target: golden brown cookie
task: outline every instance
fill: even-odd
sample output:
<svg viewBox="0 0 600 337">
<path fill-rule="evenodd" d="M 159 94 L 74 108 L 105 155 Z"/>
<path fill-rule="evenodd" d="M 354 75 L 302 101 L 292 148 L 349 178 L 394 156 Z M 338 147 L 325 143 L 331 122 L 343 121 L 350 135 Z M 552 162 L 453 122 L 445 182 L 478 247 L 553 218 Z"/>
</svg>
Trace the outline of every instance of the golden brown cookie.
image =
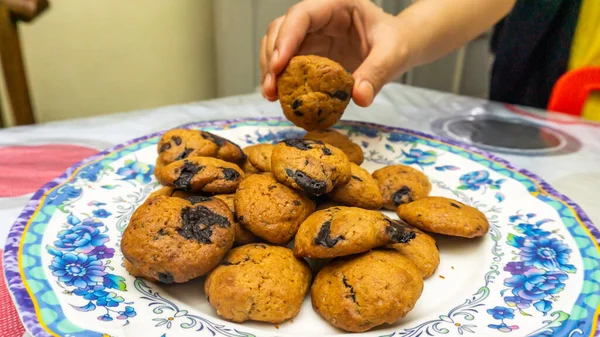
<svg viewBox="0 0 600 337">
<path fill-rule="evenodd" d="M 173 187 L 164 186 L 159 189 L 153 192 L 149 195 L 147 199 L 149 199 L 160 195 L 170 197 L 188 198 L 189 197 L 193 196 L 195 195 L 191 193 L 186 191 L 182 191 L 178 190 Z"/>
<path fill-rule="evenodd" d="M 272 156 L 271 169 L 274 176 L 280 182 L 296 189 L 302 190 L 310 195 L 319 196 L 330 192 L 335 186 L 344 184 L 348 182 L 351 176 L 350 169 L 350 163 L 346 155 L 340 150 L 317 140 L 299 139 L 289 139 L 277 144 L 273 150 Z"/>
<path fill-rule="evenodd" d="M 239 223 L 254 234 L 269 242 L 281 245 L 287 244 L 295 234 L 299 226 L 315 209 L 314 202 L 301 193 L 276 181 L 270 173 L 250 175 L 241 182 L 234 199 L 235 208 Z"/>
<path fill-rule="evenodd" d="M 415 228 L 414 227 L 415 238 L 406 243 L 399 243 L 390 245 L 389 247 L 394 249 L 410 259 L 418 268 L 423 278 L 428 278 L 433 274 L 439 265 L 440 261 L 439 251 L 435 239 L 429 235 Z"/>
<path fill-rule="evenodd" d="M 352 207 L 333 207 L 312 213 L 300 226 L 294 240 L 294 254 L 299 257 L 318 258 L 328 258 L 360 253 L 392 243 L 409 242 L 415 235 L 412 229 L 402 221 L 391 219 L 379 211 L 368 210 Z"/>
<path fill-rule="evenodd" d="M 271 171 L 271 156 L 273 149 L 275 145 L 271 144 L 257 144 L 255 145 L 249 146 L 243 149 L 244 152 L 247 156 L 247 162 L 254 168 L 258 171 L 263 172 L 267 172 Z"/>
<path fill-rule="evenodd" d="M 315 130 L 324 130 L 334 125 L 341 117 L 351 98 L 354 81 L 353 77 L 339 64 L 329 59 L 313 55 L 297 56 L 292 58 L 284 71 L 277 79 L 277 85 L 279 100 L 286 118 L 296 125 L 308 131 Z"/>
<path fill-rule="evenodd" d="M 489 223 L 485 215 L 475 208 L 461 203 L 455 200 L 443 197 L 433 196 L 417 200 L 408 204 L 400 205 L 397 210 L 397 215 L 411 225 L 425 231 L 447 235 L 471 238 L 482 236 L 488 232 L 489 228 Z"/>
<path fill-rule="evenodd" d="M 145 275 L 138 269 L 134 266 L 133 266 L 129 260 L 125 259 L 124 258 L 123 264 L 125 269 L 131 276 L 136 277 L 142 278 L 153 282 L 158 280 L 149 277 Z"/>
<path fill-rule="evenodd" d="M 352 332 L 363 332 L 385 323 L 393 323 L 402 318 L 412 309 L 422 293 L 423 287 L 423 280 L 416 266 L 406 257 L 392 250 L 374 250 L 369 252 L 358 255 L 335 259 L 318 273 L 311 288 L 312 305 L 316 312 L 333 325 L 344 330 Z"/>
<path fill-rule="evenodd" d="M 181 283 L 206 274 L 216 266 L 231 247 L 234 240 L 233 216 L 228 206 L 221 200 L 208 197 L 194 196 L 187 199 L 163 196 L 157 196 L 148 200 L 135 210 L 121 240 L 121 249 L 125 258 L 142 274 L 165 283 Z"/>
<path fill-rule="evenodd" d="M 232 163 L 241 164 L 245 159 L 245 155 L 239 146 L 223 138 L 208 132 L 198 130 L 178 129 L 175 129 L 165 132 L 159 141 L 157 148 L 159 155 L 157 162 L 157 166 L 164 166 L 175 161 L 195 156 L 212 157 L 218 158 Z"/>
<path fill-rule="evenodd" d="M 384 167 L 373 172 L 372 176 L 378 183 L 384 202 L 383 207 L 390 210 L 395 210 L 398 205 L 411 202 L 419 199 L 428 196 L 432 188 L 430 181 L 425 174 L 411 167 L 403 165 L 393 165 Z"/>
<path fill-rule="evenodd" d="M 332 200 L 348 206 L 357 207 L 376 210 L 381 208 L 383 204 L 383 199 L 378 184 L 368 171 L 353 163 L 350 163 L 351 167 L 351 178 L 347 184 L 336 187 L 328 196 Z"/>
<path fill-rule="evenodd" d="M 225 202 L 233 213 L 234 221 L 233 225 L 235 229 L 235 239 L 234 243 L 237 245 L 242 245 L 259 241 L 259 238 L 243 227 L 237 220 L 237 215 L 235 211 L 234 194 L 221 194 L 213 196 Z"/>
<path fill-rule="evenodd" d="M 346 206 L 342 204 L 342 203 L 331 200 L 327 198 L 321 198 L 321 199 L 317 201 L 317 206 L 316 210 L 322 210 L 327 209 L 333 207 Z"/>
<path fill-rule="evenodd" d="M 165 166 L 156 173 L 157 180 L 163 185 L 174 187 L 179 190 L 196 192 L 219 193 L 231 193 L 235 191 L 238 186 L 240 181 L 244 178 L 244 172 L 235 164 L 218 159 L 209 157 L 190 157 L 183 160 L 177 161 Z"/>
<path fill-rule="evenodd" d="M 236 322 L 243 322 L 248 320 L 274 323 L 281 323 L 296 316 L 299 311 L 309 286 L 312 277 L 310 269 L 305 261 L 294 257 L 290 249 L 283 247 L 260 244 L 249 244 L 231 250 L 220 265 L 207 277 L 204 288 L 209 302 L 221 317 Z"/>
<path fill-rule="evenodd" d="M 343 151 L 347 156 L 350 161 L 360 166 L 364 160 L 364 156 L 363 152 L 361 148 L 358 144 L 353 143 L 347 136 L 335 130 L 331 129 L 326 129 L 328 130 L 312 131 L 308 132 L 302 137 L 306 139 L 320 140 L 337 148 Z"/>
</svg>

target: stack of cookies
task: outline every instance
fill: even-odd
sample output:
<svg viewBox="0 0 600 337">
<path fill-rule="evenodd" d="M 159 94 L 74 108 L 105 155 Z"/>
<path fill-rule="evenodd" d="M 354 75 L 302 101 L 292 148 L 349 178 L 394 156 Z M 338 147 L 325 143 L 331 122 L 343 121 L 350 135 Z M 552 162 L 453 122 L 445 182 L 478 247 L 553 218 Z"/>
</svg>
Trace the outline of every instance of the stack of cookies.
<svg viewBox="0 0 600 337">
<path fill-rule="evenodd" d="M 490 229 L 486 217 L 476 209 L 451 199 L 429 196 L 432 184 L 422 172 L 403 165 L 386 166 L 371 173 L 361 167 L 363 156 L 361 148 L 340 132 L 328 128 L 340 118 L 351 94 L 351 76 L 333 62 L 312 57 L 297 57 L 290 63 L 279 85 L 281 103 L 288 118 L 295 115 L 293 123 L 311 130 L 300 139 L 288 139 L 276 144 L 258 144 L 242 149 L 230 141 L 204 131 L 177 129 L 165 133 L 159 142 L 155 176 L 163 187 L 151 195 L 133 214 L 121 242 L 126 268 L 131 275 L 165 283 L 181 283 L 206 275 L 204 288 L 208 301 L 223 318 L 236 322 L 253 321 L 280 323 L 296 316 L 309 289 L 314 310 L 331 324 L 347 331 L 362 332 L 382 324 L 396 322 L 412 309 L 422 293 L 425 279 L 431 276 L 439 265 L 439 253 L 434 238 L 427 232 L 471 238 L 484 235 Z M 393 219 L 380 212 L 381 208 L 396 211 L 401 219 Z M 308 262 L 312 260 L 325 267 L 312 271 Z M 319 74 L 321 80 L 313 83 L 312 74 Z"/>
</svg>

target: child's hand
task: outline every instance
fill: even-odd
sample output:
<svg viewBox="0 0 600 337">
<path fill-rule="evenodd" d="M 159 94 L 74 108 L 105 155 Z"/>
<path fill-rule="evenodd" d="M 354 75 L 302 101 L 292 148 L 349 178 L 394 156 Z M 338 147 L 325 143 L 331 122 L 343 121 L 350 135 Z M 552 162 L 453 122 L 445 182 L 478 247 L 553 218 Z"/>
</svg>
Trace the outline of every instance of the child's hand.
<svg viewBox="0 0 600 337">
<path fill-rule="evenodd" d="M 262 91 L 264 96 L 271 101 L 277 100 L 277 90 L 276 83 L 277 75 L 282 72 L 291 58 L 298 54 L 314 54 L 327 57 L 336 61 L 354 74 L 355 82 L 352 94 L 354 102 L 361 106 L 371 105 L 375 95 L 384 84 L 402 73 L 408 52 L 407 41 L 401 36 L 394 16 L 387 14 L 369 0 L 305 0 L 293 6 L 286 15 L 275 20 L 269 25 L 267 33 L 261 41 L 260 62 L 262 73 Z"/>
</svg>

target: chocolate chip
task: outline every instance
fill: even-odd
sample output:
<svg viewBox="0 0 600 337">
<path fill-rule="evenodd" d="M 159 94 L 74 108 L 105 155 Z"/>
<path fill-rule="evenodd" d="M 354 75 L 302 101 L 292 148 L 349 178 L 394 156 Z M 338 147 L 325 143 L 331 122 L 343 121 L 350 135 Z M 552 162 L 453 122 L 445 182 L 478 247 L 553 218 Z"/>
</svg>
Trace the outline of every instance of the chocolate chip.
<svg viewBox="0 0 600 337">
<path fill-rule="evenodd" d="M 451 202 L 450 204 L 451 206 L 456 208 L 458 209 L 462 208 L 460 206 L 456 204 Z"/>
<path fill-rule="evenodd" d="M 161 153 L 171 148 L 171 144 L 170 143 L 166 143 L 162 145 L 159 150 L 159 153 Z"/>
<path fill-rule="evenodd" d="M 270 185 L 269 187 L 268 185 L 268 190 L 270 191 L 276 188 L 278 186 L 274 185 Z"/>
<path fill-rule="evenodd" d="M 191 152 L 195 151 L 194 150 L 190 148 L 185 148 L 183 152 L 179 154 L 179 156 L 174 160 L 181 160 L 187 158 Z"/>
<path fill-rule="evenodd" d="M 342 280 L 343 283 L 346 288 L 349 288 L 350 292 L 350 293 L 349 297 L 353 300 L 352 301 L 356 303 L 356 295 L 355 291 L 351 285 L 347 282 L 347 279 L 345 275 L 343 275 Z"/>
<path fill-rule="evenodd" d="M 239 216 L 238 219 L 239 221 L 243 221 L 244 220 L 244 216 Z"/>
<path fill-rule="evenodd" d="M 299 117 L 305 116 L 304 115 L 304 113 L 298 110 L 295 110 L 293 111 L 294 115 L 295 115 Z"/>
<path fill-rule="evenodd" d="M 231 224 L 227 218 L 214 212 L 205 206 L 200 205 L 193 207 L 186 207 L 181 210 L 181 219 L 182 225 L 178 230 L 179 235 L 180 235 L 186 239 L 195 239 L 200 243 L 207 244 L 211 244 L 212 228 L 215 226 L 226 228 L 231 226 Z"/>
<path fill-rule="evenodd" d="M 343 91 L 337 91 L 331 96 L 333 97 L 343 101 L 344 101 L 348 98 L 349 94 Z"/>
<path fill-rule="evenodd" d="M 364 181 L 360 178 L 354 175 L 350 176 L 353 177 L 351 178 L 359 181 L 362 182 Z"/>
<path fill-rule="evenodd" d="M 191 181 L 194 176 L 205 167 L 191 162 L 186 161 L 182 167 L 181 166 L 181 171 L 178 178 L 174 182 L 174 187 L 178 189 L 185 190 L 189 190 L 191 187 Z"/>
<path fill-rule="evenodd" d="M 314 196 L 319 196 L 326 193 L 327 185 L 325 181 L 320 181 L 312 178 L 308 176 L 303 172 L 298 170 L 294 171 L 290 169 L 286 169 L 286 173 L 289 177 L 293 178 L 296 183 L 301 189 L 310 194 Z"/>
<path fill-rule="evenodd" d="M 414 231 L 409 228 L 408 225 L 401 220 L 386 219 L 388 225 L 385 230 L 387 235 L 393 243 L 407 243 L 411 240 L 415 238 L 416 235 Z"/>
<path fill-rule="evenodd" d="M 323 145 L 323 142 L 319 140 L 315 140 L 303 139 L 298 138 L 296 139 L 288 139 L 283 141 L 286 145 L 290 147 L 294 147 L 300 150 L 307 150 L 312 149 L 314 144 Z"/>
<path fill-rule="evenodd" d="M 321 116 L 323 111 L 321 111 L 323 110 L 319 108 L 318 113 L 319 118 Z"/>
<path fill-rule="evenodd" d="M 327 221 L 323 223 L 318 233 L 316 238 L 314 240 L 314 244 L 323 246 L 327 248 L 331 248 L 341 240 L 344 240 L 344 237 L 340 235 L 335 237 L 334 238 L 330 237 L 331 225 L 331 221 Z"/>
<path fill-rule="evenodd" d="M 240 178 L 240 174 L 235 169 L 229 168 L 222 168 L 223 175 L 225 180 L 230 181 L 234 181 L 239 179 Z"/>
<path fill-rule="evenodd" d="M 296 109 L 302 105 L 302 101 L 298 99 L 297 99 L 293 101 L 291 105 L 292 109 L 296 110 Z"/>
<path fill-rule="evenodd" d="M 182 141 L 182 139 L 178 136 L 175 136 L 171 137 L 171 138 L 177 146 L 181 145 Z"/>
<path fill-rule="evenodd" d="M 239 261 L 235 263 L 233 263 L 227 260 L 222 261 L 221 264 L 221 265 L 226 266 L 234 265 L 238 265 L 244 262 L 246 262 L 250 260 L 250 256 L 246 255 L 245 259 L 241 261 Z"/>
<path fill-rule="evenodd" d="M 154 241 L 158 240 L 161 236 L 167 235 L 166 231 L 164 230 L 166 229 L 161 228 L 156 234 L 153 238 L 153 242 Z"/>
<path fill-rule="evenodd" d="M 293 200 L 293 204 L 296 206 L 300 206 L 303 204 L 298 200 Z"/>
<path fill-rule="evenodd" d="M 228 142 L 227 140 L 223 138 L 208 132 L 201 131 L 201 136 L 205 139 L 210 141 L 217 145 L 218 147 L 222 147 L 224 145 Z"/>
<path fill-rule="evenodd" d="M 186 198 L 184 198 L 194 205 L 195 204 L 210 201 L 214 199 L 212 197 L 202 196 L 191 196 Z"/>
<path fill-rule="evenodd" d="M 256 248 L 260 248 L 265 249 L 268 247 L 264 244 L 254 244 L 255 249 Z"/>
<path fill-rule="evenodd" d="M 325 147 L 321 148 L 321 149 L 324 155 L 328 156 L 332 155 L 332 153 L 330 149 L 326 147 Z"/>
<path fill-rule="evenodd" d="M 158 273 L 158 280 L 163 283 L 170 284 L 174 282 L 174 278 L 173 278 L 172 274 L 168 273 Z"/>
<path fill-rule="evenodd" d="M 406 186 L 404 186 L 401 188 L 392 195 L 392 201 L 397 205 L 408 203 L 413 201 L 410 188 Z"/>
</svg>

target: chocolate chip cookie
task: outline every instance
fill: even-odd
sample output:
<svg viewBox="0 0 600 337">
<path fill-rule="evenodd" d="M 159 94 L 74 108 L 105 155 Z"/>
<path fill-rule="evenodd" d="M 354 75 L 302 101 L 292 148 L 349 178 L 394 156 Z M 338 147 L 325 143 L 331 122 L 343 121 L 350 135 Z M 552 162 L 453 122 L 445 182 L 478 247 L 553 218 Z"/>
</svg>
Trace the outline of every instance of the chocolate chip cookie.
<svg viewBox="0 0 600 337">
<path fill-rule="evenodd" d="M 225 202 L 233 213 L 234 221 L 233 225 L 235 230 L 235 239 L 234 243 L 237 245 L 242 245 L 259 241 L 259 238 L 243 227 L 237 220 L 237 215 L 235 211 L 234 194 L 221 194 L 213 196 Z"/>
<path fill-rule="evenodd" d="M 180 190 L 196 192 L 219 193 L 231 193 L 235 191 L 241 181 L 244 177 L 244 172 L 235 164 L 218 159 L 209 157 L 189 157 L 189 158 L 173 162 L 165 166 L 156 173 L 157 180 L 163 185 L 173 187 Z"/>
<path fill-rule="evenodd" d="M 245 155 L 239 146 L 230 141 L 206 131 L 182 129 L 174 129 L 164 133 L 159 142 L 157 148 L 159 156 L 157 160 L 157 167 L 161 167 L 182 159 L 199 156 L 204 157 L 213 157 L 238 164 L 241 164 L 245 159 Z"/>
<path fill-rule="evenodd" d="M 344 184 L 348 182 L 351 176 L 350 169 L 350 163 L 347 157 L 341 150 L 326 144 L 319 140 L 297 139 L 289 139 L 277 144 L 273 150 L 271 161 L 271 169 L 273 174 L 278 181 L 292 187 L 303 191 L 312 196 L 319 196 L 330 192 L 335 186 Z"/>
<path fill-rule="evenodd" d="M 422 172 L 408 166 L 402 165 L 393 165 L 384 167 L 373 172 L 372 176 L 378 183 L 380 191 L 383 197 L 384 202 L 383 207 L 390 210 L 396 210 L 397 206 L 401 204 L 409 203 L 413 201 L 428 196 L 432 188 L 430 181 Z"/>
<path fill-rule="evenodd" d="M 156 196 L 148 200 L 135 210 L 121 240 L 121 250 L 124 256 L 141 274 L 164 283 L 181 283 L 206 274 L 219 264 L 221 260 L 232 246 L 234 239 L 233 216 L 228 206 L 221 200 L 209 197 L 195 196 L 186 199 L 163 196 Z"/>
<path fill-rule="evenodd" d="M 348 206 L 357 207 L 376 210 L 381 208 L 383 204 L 383 199 L 378 184 L 368 171 L 353 163 L 350 163 L 351 173 L 351 178 L 348 183 L 337 187 L 327 196 L 331 199 Z"/>
<path fill-rule="evenodd" d="M 344 330 L 352 332 L 363 332 L 385 323 L 393 323 L 402 318 L 412 309 L 422 294 L 423 286 L 423 280 L 416 266 L 406 257 L 392 250 L 374 250 L 369 252 L 358 255 L 335 259 L 321 270 L 316 277 L 311 289 L 311 296 L 313 308 L 326 320 L 333 325 Z"/>
<path fill-rule="evenodd" d="M 343 151 L 347 156 L 350 161 L 360 166 L 364 160 L 364 156 L 363 152 L 361 148 L 358 144 L 353 143 L 347 136 L 335 130 L 331 129 L 326 129 L 328 130 L 312 131 L 308 132 L 302 137 L 306 139 L 319 140 L 331 145 Z"/>
<path fill-rule="evenodd" d="M 178 190 L 173 187 L 164 186 L 159 189 L 153 192 L 149 195 L 147 199 L 149 199 L 160 195 L 170 197 L 188 198 L 189 197 L 194 196 L 194 194 L 186 191 L 182 191 Z"/>
<path fill-rule="evenodd" d="M 390 245 L 389 247 L 394 249 L 410 259 L 416 266 L 419 270 L 423 278 L 428 278 L 433 274 L 439 265 L 440 261 L 439 251 L 434 238 L 427 234 L 415 228 L 414 227 L 415 238 L 406 243 L 399 243 Z"/>
<path fill-rule="evenodd" d="M 339 121 L 351 98 L 354 81 L 353 77 L 339 64 L 329 59 L 313 55 L 297 56 L 292 58 L 286 68 L 277 80 L 277 85 L 279 100 L 286 118 L 296 125 L 308 131 L 327 129 Z"/>
<path fill-rule="evenodd" d="M 250 175 L 241 182 L 234 198 L 235 209 L 239 223 L 254 234 L 271 243 L 282 245 L 287 244 L 295 234 L 300 224 L 315 210 L 315 204 L 302 193 L 276 181 L 270 173 Z"/>
<path fill-rule="evenodd" d="M 275 145 L 271 144 L 255 144 L 242 149 L 247 156 L 247 163 L 253 167 L 256 171 L 263 172 L 267 172 L 271 171 L 271 156 L 273 149 Z"/>
<path fill-rule="evenodd" d="M 384 246 L 391 243 L 406 243 L 415 237 L 413 230 L 402 221 L 394 220 L 380 212 L 351 207 L 332 207 L 312 214 L 300 225 L 294 243 L 294 254 L 299 257 L 318 258 L 328 258 L 353 254 L 364 252 L 374 248 Z"/>
<path fill-rule="evenodd" d="M 489 229 L 489 223 L 485 215 L 475 208 L 445 197 L 432 196 L 417 200 L 411 203 L 400 205 L 397 210 L 399 217 L 403 219 L 411 225 L 425 231 L 454 236 L 469 238 L 479 237 L 485 235 Z"/>
<path fill-rule="evenodd" d="M 299 311 L 311 281 L 311 271 L 306 261 L 294 257 L 290 249 L 283 247 L 260 244 L 249 244 L 231 250 L 219 266 L 210 273 L 206 280 L 204 287 L 209 303 L 213 306 L 221 317 L 234 322 L 243 322 L 248 320 L 266 322 L 275 324 L 283 322 L 296 316 Z"/>
</svg>

